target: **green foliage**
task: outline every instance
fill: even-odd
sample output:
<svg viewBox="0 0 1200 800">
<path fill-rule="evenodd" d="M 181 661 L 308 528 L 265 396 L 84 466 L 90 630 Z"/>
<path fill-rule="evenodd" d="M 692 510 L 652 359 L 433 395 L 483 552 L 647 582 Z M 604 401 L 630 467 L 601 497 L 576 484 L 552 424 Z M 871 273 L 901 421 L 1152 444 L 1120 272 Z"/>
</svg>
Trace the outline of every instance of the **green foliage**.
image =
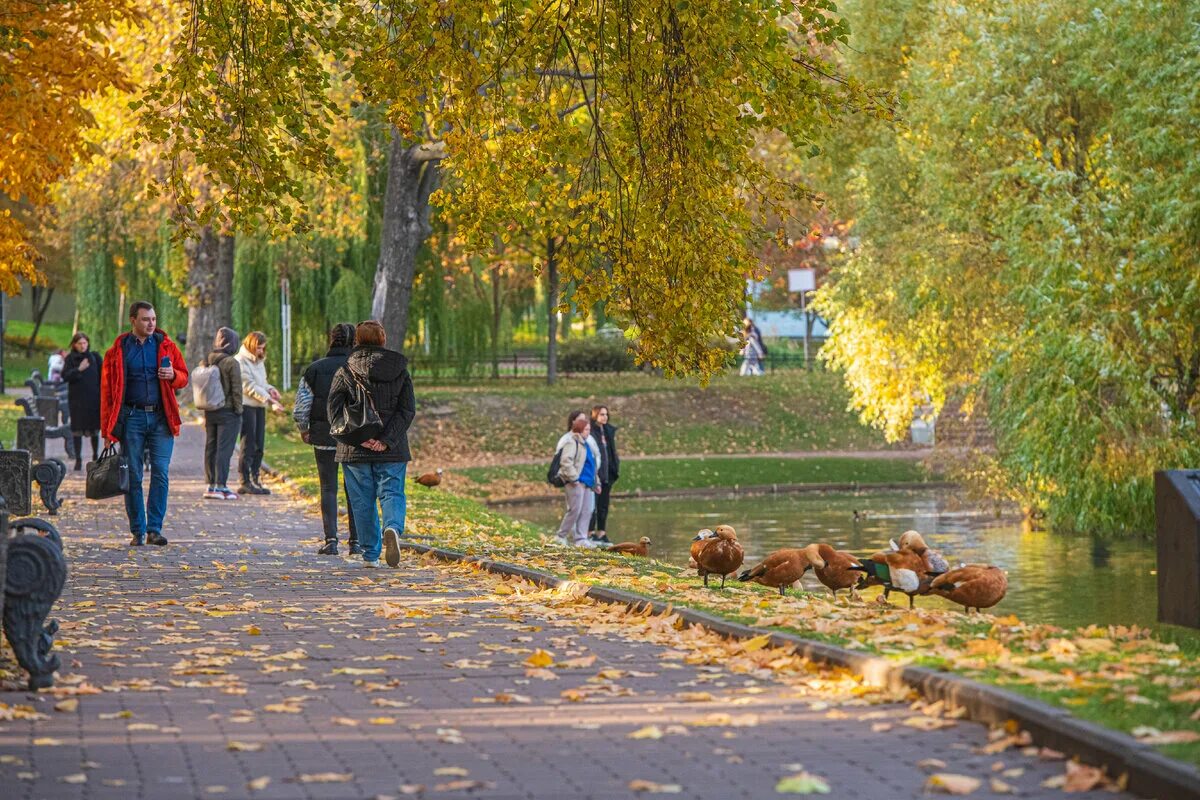
<svg viewBox="0 0 1200 800">
<path fill-rule="evenodd" d="M 600 337 L 573 338 L 561 344 L 559 352 L 559 368 L 565 372 L 624 372 L 634 368 L 634 357 L 626 340 Z"/>
<path fill-rule="evenodd" d="M 1064 0 L 985 2 L 861 0 L 848 11 L 859 33 L 847 69 L 899 85 L 906 97 L 903 127 L 863 126 L 847 131 L 829 185 L 845 216 L 854 216 L 864 246 L 838 266 L 818 305 L 834 321 L 825 356 L 845 374 L 855 408 L 894 439 L 902 435 L 915 410 L 956 398 L 984 406 L 996 439 L 996 457 L 1009 494 L 1044 509 L 1055 526 L 1102 531 L 1147 530 L 1152 524 L 1151 471 L 1197 462 L 1200 452 L 1195 430 L 1200 406 L 1200 275 L 1193 266 L 1200 235 L 1200 159 L 1193 122 L 1200 110 L 1189 78 L 1200 65 L 1200 7 L 1155 0 L 1106 0 L 1084 6 Z"/>
</svg>

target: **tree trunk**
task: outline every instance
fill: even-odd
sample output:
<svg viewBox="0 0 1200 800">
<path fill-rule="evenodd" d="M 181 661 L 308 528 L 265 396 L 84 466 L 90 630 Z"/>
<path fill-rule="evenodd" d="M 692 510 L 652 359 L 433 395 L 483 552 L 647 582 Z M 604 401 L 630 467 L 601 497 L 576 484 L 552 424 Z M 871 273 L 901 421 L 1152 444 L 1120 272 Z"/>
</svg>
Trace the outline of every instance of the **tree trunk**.
<svg viewBox="0 0 1200 800">
<path fill-rule="evenodd" d="M 31 297 L 34 326 L 26 347 L 26 358 L 32 358 L 36 339 L 54 292 L 54 287 L 45 288 L 44 300 L 42 296 L 43 288 L 35 285 L 31 289 Z"/>
<path fill-rule="evenodd" d="M 547 383 L 552 385 L 556 382 L 557 374 L 557 311 L 559 288 L 559 279 L 556 258 L 554 237 L 547 237 L 547 305 L 548 319 L 547 370 Z"/>
<path fill-rule="evenodd" d="M 381 230 L 380 252 L 375 276 L 372 309 L 372 317 L 380 321 L 386 331 L 388 346 L 398 351 L 403 349 L 406 336 L 416 257 L 420 247 L 431 231 L 429 197 L 437 187 L 439 151 L 423 145 L 406 145 L 393 127 Z"/>
<path fill-rule="evenodd" d="M 219 235 L 209 226 L 205 226 L 198 238 L 187 241 L 185 251 L 188 261 L 188 277 L 190 289 L 186 298 L 188 321 L 184 351 L 186 363 L 193 368 L 209 352 L 218 327 L 232 326 L 232 306 L 235 236 Z"/>
</svg>

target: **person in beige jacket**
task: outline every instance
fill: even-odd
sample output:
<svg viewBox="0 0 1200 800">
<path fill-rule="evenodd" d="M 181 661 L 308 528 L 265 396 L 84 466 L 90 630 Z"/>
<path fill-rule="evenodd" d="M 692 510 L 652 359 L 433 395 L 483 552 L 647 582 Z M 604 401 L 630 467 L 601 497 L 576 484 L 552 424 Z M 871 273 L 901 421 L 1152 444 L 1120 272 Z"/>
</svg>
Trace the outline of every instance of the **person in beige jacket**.
<svg viewBox="0 0 1200 800">
<path fill-rule="evenodd" d="M 602 545 L 589 539 L 587 530 L 595 494 L 600 489 L 596 471 L 600 463 L 600 454 L 598 445 L 590 435 L 590 421 L 585 411 L 577 410 L 570 414 L 568 420 L 568 432 L 561 437 L 556 446 L 556 452 L 561 452 L 559 476 L 565 479 L 564 491 L 566 503 L 566 511 L 557 533 L 557 543 L 564 546 L 597 547 Z"/>
<path fill-rule="evenodd" d="M 279 393 L 267 380 L 265 365 L 266 335 L 260 331 L 251 331 L 243 340 L 239 351 L 235 357 L 240 366 L 242 382 L 242 405 L 241 446 L 238 466 L 243 481 L 238 493 L 264 495 L 271 491 L 262 485 L 260 475 L 265 443 L 265 417 L 267 408 L 277 412 L 283 411 Z"/>
</svg>

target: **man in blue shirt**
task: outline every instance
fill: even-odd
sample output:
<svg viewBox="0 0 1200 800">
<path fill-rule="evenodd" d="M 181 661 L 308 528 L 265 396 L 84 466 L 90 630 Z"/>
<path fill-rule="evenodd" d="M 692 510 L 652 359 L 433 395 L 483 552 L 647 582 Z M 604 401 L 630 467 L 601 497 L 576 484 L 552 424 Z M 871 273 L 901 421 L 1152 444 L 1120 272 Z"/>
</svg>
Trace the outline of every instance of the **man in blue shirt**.
<svg viewBox="0 0 1200 800">
<path fill-rule="evenodd" d="M 179 349 L 163 331 L 158 330 L 155 310 L 148 302 L 138 301 L 130 309 L 131 330 L 118 337 L 104 358 L 101 394 L 101 426 L 105 441 L 119 441 L 129 469 L 129 487 L 124 499 L 134 546 L 168 544 L 162 533 L 169 489 L 169 468 L 174 441 L 180 430 L 180 416 L 175 391 L 188 385 L 188 372 Z M 149 457 L 151 475 L 149 491 L 144 497 L 142 482 L 147 453 Z"/>
</svg>

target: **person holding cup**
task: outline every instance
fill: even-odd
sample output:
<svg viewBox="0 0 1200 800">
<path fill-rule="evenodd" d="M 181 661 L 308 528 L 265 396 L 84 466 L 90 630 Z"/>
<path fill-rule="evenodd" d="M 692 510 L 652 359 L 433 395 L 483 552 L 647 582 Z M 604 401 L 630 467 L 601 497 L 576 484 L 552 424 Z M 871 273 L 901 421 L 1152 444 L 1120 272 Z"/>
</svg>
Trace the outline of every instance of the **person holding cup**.
<svg viewBox="0 0 1200 800">
<path fill-rule="evenodd" d="M 260 473 L 265 447 L 266 408 L 276 412 L 283 412 L 280 393 L 268 382 L 265 365 L 265 357 L 267 338 L 262 331 L 251 331 L 242 341 L 241 348 L 235 357 L 240 365 L 242 381 L 242 407 L 241 448 L 239 462 L 239 471 L 243 480 L 238 494 L 270 495 L 270 490 L 262 485 Z"/>
</svg>

